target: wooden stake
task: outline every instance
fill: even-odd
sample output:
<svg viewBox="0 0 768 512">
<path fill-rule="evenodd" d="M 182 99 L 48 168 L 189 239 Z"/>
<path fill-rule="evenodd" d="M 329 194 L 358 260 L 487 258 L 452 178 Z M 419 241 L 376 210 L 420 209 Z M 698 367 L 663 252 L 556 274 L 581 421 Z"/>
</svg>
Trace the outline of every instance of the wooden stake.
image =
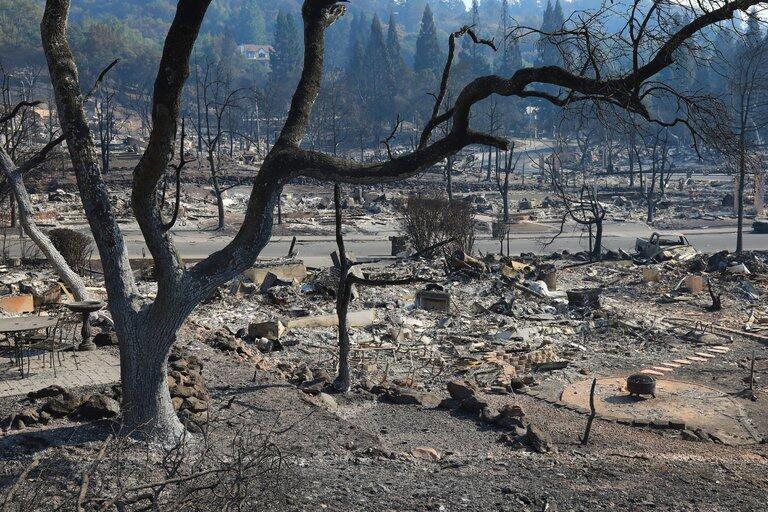
<svg viewBox="0 0 768 512">
<path fill-rule="evenodd" d="M 581 445 L 586 447 L 590 434 L 593 421 L 596 415 L 596 412 L 594 402 L 594 396 L 596 384 L 596 379 L 593 379 L 590 392 L 590 415 L 587 422 L 584 434 L 581 440 Z"/>
</svg>

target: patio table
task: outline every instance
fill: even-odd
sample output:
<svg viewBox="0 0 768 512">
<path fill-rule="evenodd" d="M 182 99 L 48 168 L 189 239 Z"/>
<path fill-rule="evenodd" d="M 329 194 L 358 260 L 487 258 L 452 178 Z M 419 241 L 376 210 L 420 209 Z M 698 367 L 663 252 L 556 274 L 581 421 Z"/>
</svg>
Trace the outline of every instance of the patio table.
<svg viewBox="0 0 768 512">
<path fill-rule="evenodd" d="M 35 332 L 44 329 L 49 329 L 55 327 L 58 321 L 58 317 L 54 316 L 25 316 L 23 317 L 16 317 L 0 318 L 0 334 L 4 334 L 13 341 L 13 346 L 16 357 L 16 362 L 20 369 L 22 378 L 24 377 L 23 362 L 23 358 L 21 352 L 22 346 L 18 334 L 25 332 Z"/>
</svg>

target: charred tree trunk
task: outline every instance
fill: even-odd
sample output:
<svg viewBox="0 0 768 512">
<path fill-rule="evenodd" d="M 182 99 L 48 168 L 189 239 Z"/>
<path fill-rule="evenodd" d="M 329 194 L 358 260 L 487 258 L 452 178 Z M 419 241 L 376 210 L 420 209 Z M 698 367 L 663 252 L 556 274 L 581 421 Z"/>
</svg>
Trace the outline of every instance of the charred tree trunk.
<svg viewBox="0 0 768 512">
<path fill-rule="evenodd" d="M 151 333 L 121 327 L 117 331 L 121 347 L 120 356 L 122 391 L 122 409 L 124 433 L 130 435 L 137 433 L 147 437 L 159 439 L 177 439 L 185 434 L 185 428 L 180 421 L 173 407 L 167 381 L 167 366 L 168 356 L 173 339 L 158 339 Z"/>
<path fill-rule="evenodd" d="M 746 175 L 746 141 L 745 130 L 742 128 L 739 138 L 739 179 L 737 191 L 737 230 L 736 253 L 741 254 L 743 250 L 743 230 L 744 208 L 744 195 Z"/>
<path fill-rule="evenodd" d="M 592 248 L 592 252 L 590 258 L 594 261 L 599 261 L 602 256 L 602 247 L 603 225 L 603 220 L 598 218 L 595 222 L 594 243 Z"/>
<path fill-rule="evenodd" d="M 17 212 L 15 194 L 11 193 L 9 196 L 9 204 L 10 228 L 17 228 Z"/>
<path fill-rule="evenodd" d="M 632 127 L 630 136 L 628 153 L 629 175 L 629 187 L 630 189 L 634 188 L 635 182 L 634 169 L 635 147 L 635 135 L 634 130 Z"/>
<path fill-rule="evenodd" d="M 505 186 L 502 194 L 503 214 L 503 220 L 505 224 L 509 222 L 509 203 L 508 190 L 508 186 Z"/>
<path fill-rule="evenodd" d="M 351 284 L 349 280 L 350 262 L 347 258 L 342 230 L 341 192 L 339 184 L 334 184 L 335 225 L 337 248 L 338 248 L 339 278 L 336 306 L 338 322 L 338 342 L 339 354 L 338 373 L 333 386 L 338 390 L 344 392 L 349 390 L 351 383 L 350 369 L 349 364 L 350 342 L 347 317 L 349 305 L 351 298 Z"/>
<path fill-rule="evenodd" d="M 210 168 L 212 188 L 217 206 L 217 223 L 216 230 L 219 231 L 224 229 L 225 225 L 225 212 L 223 200 L 223 192 L 218 177 L 218 170 L 215 156 L 214 149 L 208 149 L 208 160 Z"/>
</svg>

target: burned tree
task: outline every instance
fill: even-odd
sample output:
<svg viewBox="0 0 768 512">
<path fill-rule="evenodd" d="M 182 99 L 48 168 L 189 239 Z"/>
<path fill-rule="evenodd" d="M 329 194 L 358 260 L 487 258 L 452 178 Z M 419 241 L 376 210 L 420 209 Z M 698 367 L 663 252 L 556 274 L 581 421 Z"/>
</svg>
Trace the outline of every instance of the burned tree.
<svg viewBox="0 0 768 512">
<path fill-rule="evenodd" d="M 564 184 L 559 179 L 553 182 L 564 206 L 564 212 L 561 219 L 559 230 L 546 245 L 550 244 L 562 234 L 569 219 L 586 230 L 588 235 L 590 261 L 597 261 L 601 259 L 602 252 L 603 222 L 607 212 L 604 206 L 598 201 L 596 186 L 584 183 L 574 194 L 567 191 Z"/>
<path fill-rule="evenodd" d="M 318 0 L 305 0 L 302 7 L 304 30 L 304 65 L 283 127 L 253 181 L 252 191 L 243 223 L 229 244 L 188 269 L 182 262 L 169 231 L 165 230 L 157 190 L 173 154 L 183 87 L 188 76 L 190 55 L 210 0 L 180 0 L 166 38 L 153 95 L 152 128 L 148 144 L 133 173 L 132 208 L 154 262 L 158 283 L 154 301 L 140 294 L 131 270 L 126 245 L 112 206 L 83 106 L 77 66 L 66 36 L 70 0 L 47 0 L 41 26 L 43 46 L 57 103 L 57 111 L 66 140 L 83 205 L 104 267 L 106 289 L 120 347 L 124 423 L 129 431 L 140 430 L 168 440 L 185 432 L 173 409 L 166 381 L 167 358 L 179 329 L 193 309 L 221 285 L 251 266 L 271 236 L 273 210 L 284 185 L 300 175 L 330 182 L 360 184 L 401 180 L 419 173 L 468 145 L 479 144 L 508 149 L 506 139 L 473 130 L 469 125 L 473 105 L 492 95 L 540 98 L 560 107 L 574 101 L 605 101 L 656 121 L 644 102 L 653 95 L 652 77 L 674 62 L 677 54 L 696 33 L 761 3 L 757 0 L 724 0 L 707 4 L 630 3 L 626 8 L 630 37 L 620 33 L 611 40 L 613 51 L 630 57 L 630 68 L 604 65 L 606 58 L 595 59 L 596 48 L 588 30 L 573 31 L 569 38 L 576 52 L 584 57 L 574 66 L 526 67 L 508 77 L 488 76 L 478 77 L 461 89 L 453 105 L 441 112 L 442 94 L 415 150 L 382 162 L 360 163 L 300 147 L 322 80 L 325 30 L 346 11 L 342 4 Z M 678 13 L 684 6 L 691 15 L 689 22 L 666 34 L 649 20 Z M 596 23 L 622 10 L 616 1 L 588 17 Z M 452 127 L 446 135 L 431 141 L 435 127 L 450 122 Z M 560 95 L 538 89 L 537 85 L 558 87 L 565 92 Z M 669 124 L 688 120 L 658 120 Z"/>
<path fill-rule="evenodd" d="M 88 296 L 85 285 L 81 277 L 72 268 L 49 236 L 38 227 L 34 219 L 33 203 L 24 183 L 24 176 L 28 174 L 43 163 L 52 151 L 64 140 L 64 135 L 54 138 L 25 160 L 17 164 L 11 157 L 4 148 L 0 147 L 0 171 L 4 177 L 17 206 L 21 224 L 25 231 L 45 255 L 56 272 L 78 300 L 85 300 Z M 0 113 L 0 125 L 7 123 L 18 113 L 26 107 L 22 102 L 7 112 Z"/>
<path fill-rule="evenodd" d="M 221 231 L 225 226 L 224 193 L 230 188 L 222 184 L 222 145 L 226 136 L 232 145 L 236 132 L 232 129 L 227 129 L 226 123 L 231 120 L 234 112 L 239 110 L 247 98 L 247 90 L 242 88 L 234 88 L 230 72 L 222 67 L 222 63 L 214 63 L 207 60 L 203 70 L 203 78 L 198 90 L 202 96 L 196 100 L 202 107 L 201 121 L 202 125 L 197 127 L 197 131 L 201 139 L 209 169 L 212 191 L 216 201 L 218 219 L 216 229 Z"/>
<path fill-rule="evenodd" d="M 515 159 L 515 143 L 513 141 L 509 150 L 502 152 L 504 166 L 500 167 L 497 163 L 495 174 L 496 185 L 502 199 L 502 209 L 500 221 L 497 225 L 501 229 L 497 228 L 493 234 L 500 240 L 500 254 L 504 255 L 504 239 L 507 238 L 507 253 L 509 253 L 509 224 L 510 220 L 509 209 L 509 185 L 510 175 L 513 174 L 520 160 L 520 154 Z M 497 154 L 497 162 L 499 157 Z"/>
<path fill-rule="evenodd" d="M 116 135 L 116 99 L 115 97 L 117 92 L 114 88 L 105 86 L 98 89 L 95 95 L 95 100 L 94 109 L 97 125 L 99 146 L 101 151 L 102 169 L 103 174 L 109 172 L 111 160 L 111 147 Z"/>
<path fill-rule="evenodd" d="M 743 248 L 744 201 L 745 185 L 750 170 L 759 169 L 761 164 L 755 150 L 760 144 L 760 132 L 768 123 L 768 88 L 765 83 L 768 79 L 768 44 L 763 38 L 758 41 L 748 42 L 737 54 L 728 68 L 730 70 L 728 87 L 731 98 L 731 108 L 733 115 L 733 125 L 732 130 L 736 143 L 730 146 L 729 156 L 736 162 L 736 177 L 737 229 L 736 252 L 741 253 Z"/>
<path fill-rule="evenodd" d="M 340 184 L 334 184 L 335 232 L 337 247 L 336 268 L 339 274 L 339 280 L 336 301 L 336 309 L 338 321 L 338 340 L 339 354 L 338 373 L 334 383 L 334 388 L 339 391 L 344 392 L 348 391 L 351 384 L 350 365 L 349 360 L 351 348 L 347 318 L 354 286 L 394 286 L 411 284 L 417 282 L 422 282 L 426 280 L 416 277 L 409 277 L 401 279 L 383 279 L 367 278 L 358 273 L 353 273 L 352 269 L 356 263 L 350 260 L 347 255 L 342 230 L 343 225 L 342 212 L 341 189 Z M 437 248 L 447 242 L 442 241 L 427 249 Z M 423 253 L 418 253 L 414 256 L 418 256 Z"/>
<path fill-rule="evenodd" d="M 520 160 L 520 155 L 515 156 L 515 143 L 513 141 L 509 150 L 505 151 L 503 155 L 503 167 L 496 169 L 495 177 L 497 187 L 502 199 L 502 220 L 505 224 L 509 222 L 509 183 L 510 175 L 513 174 Z"/>
<path fill-rule="evenodd" d="M 644 178 L 642 160 L 636 144 L 634 150 L 640 178 L 640 192 L 646 203 L 647 214 L 646 221 L 649 225 L 653 223 L 656 209 L 664 197 L 666 187 L 672 175 L 671 170 L 670 147 L 669 140 L 671 136 L 667 128 L 661 128 L 650 136 L 650 174 L 649 178 Z"/>
</svg>

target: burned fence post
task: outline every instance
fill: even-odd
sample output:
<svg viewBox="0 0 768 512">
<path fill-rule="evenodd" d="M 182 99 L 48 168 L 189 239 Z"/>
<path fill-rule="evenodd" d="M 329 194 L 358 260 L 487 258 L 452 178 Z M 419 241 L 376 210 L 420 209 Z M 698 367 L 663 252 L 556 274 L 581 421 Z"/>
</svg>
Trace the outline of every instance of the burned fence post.
<svg viewBox="0 0 768 512">
<path fill-rule="evenodd" d="M 588 443 L 589 438 L 593 421 L 596 415 L 594 400 L 595 389 L 597 380 L 593 379 L 590 391 L 590 398 L 589 402 L 590 406 L 590 415 L 589 415 L 584 434 L 581 440 L 581 445 L 585 447 Z"/>
</svg>

